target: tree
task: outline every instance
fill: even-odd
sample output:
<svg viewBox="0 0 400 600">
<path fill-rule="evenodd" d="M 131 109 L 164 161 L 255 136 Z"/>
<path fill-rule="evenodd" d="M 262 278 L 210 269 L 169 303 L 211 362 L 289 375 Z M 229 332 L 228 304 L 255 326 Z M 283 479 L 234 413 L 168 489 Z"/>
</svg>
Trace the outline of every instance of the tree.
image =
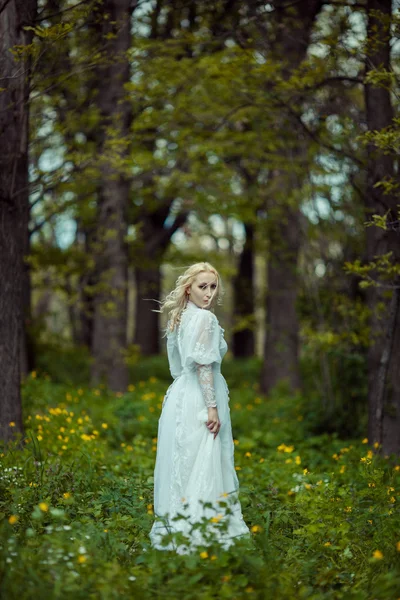
<svg viewBox="0 0 400 600">
<path fill-rule="evenodd" d="M 298 126 L 289 113 L 288 118 L 298 135 L 299 143 L 289 146 L 287 151 L 282 150 L 282 159 L 283 169 L 272 166 L 270 177 L 270 190 L 266 204 L 268 216 L 269 252 L 267 266 L 266 335 L 264 349 L 264 359 L 261 380 L 261 387 L 264 393 L 268 393 L 280 380 L 286 380 L 292 390 L 300 389 L 300 379 L 298 353 L 299 325 L 296 304 L 298 289 L 298 261 L 301 239 L 300 212 L 296 192 L 302 188 L 301 177 L 292 169 L 289 173 L 289 167 L 304 150 L 304 143 Z M 272 44 L 272 53 L 283 61 L 283 78 L 288 79 L 292 73 L 306 56 L 312 30 L 316 18 L 323 5 L 322 0 L 313 0 L 287 4 L 279 1 L 275 2 L 273 18 L 275 39 Z"/>
<path fill-rule="evenodd" d="M 388 289 L 388 281 L 372 285 L 367 290 L 367 299 L 370 312 L 371 343 L 368 352 L 368 404 L 369 410 L 368 437 L 371 444 L 376 443 L 382 445 L 382 451 L 386 454 L 395 453 L 400 455 L 400 374 L 398 366 L 398 360 L 400 353 L 400 307 L 399 294 L 400 278 L 398 275 Z M 392 0 L 368 0 L 367 9 L 368 21 L 366 59 L 366 76 L 365 97 L 368 132 L 380 132 L 384 134 L 392 129 L 394 114 L 391 99 L 390 31 L 392 12 Z M 370 137 L 368 145 L 367 185 L 365 197 L 365 207 L 367 219 L 371 221 L 373 215 L 380 217 L 386 216 L 388 223 L 398 222 L 398 205 L 399 199 L 393 181 L 395 170 L 393 153 L 387 149 L 377 146 Z M 399 235 L 395 227 L 367 227 L 367 260 L 371 263 L 391 253 L 391 259 L 398 264 L 400 260 L 400 250 Z"/>
<path fill-rule="evenodd" d="M 31 68 L 31 61 L 29 49 L 33 36 L 31 26 L 34 20 L 37 8 L 36 0 L 11 0 L 0 5 L 0 70 L 1 76 L 0 107 L 0 311 L 0 439 L 7 441 L 11 439 L 13 431 L 23 432 L 20 390 L 20 364 L 21 358 L 24 305 L 23 288 L 25 273 L 24 260 L 27 248 L 29 204 L 28 159 L 29 122 L 29 87 Z M 10 427 L 9 423 L 14 423 L 15 427 Z"/>
<path fill-rule="evenodd" d="M 99 285 L 95 300 L 92 349 L 93 360 L 92 381 L 96 383 L 105 376 L 109 387 L 116 391 L 124 391 L 128 383 L 128 375 L 124 352 L 127 342 L 127 282 L 128 254 L 126 241 L 128 207 L 130 196 L 130 178 L 124 165 L 129 152 L 129 143 L 132 109 L 125 87 L 130 82 L 130 67 L 128 53 L 131 46 L 131 16 L 134 8 L 131 0 L 104 0 L 93 14 L 92 26 L 97 50 L 102 56 L 95 73 L 93 87 L 100 118 L 97 145 L 98 155 L 101 161 L 98 188 L 96 227 L 92 248 L 95 257 L 97 278 Z"/>
</svg>

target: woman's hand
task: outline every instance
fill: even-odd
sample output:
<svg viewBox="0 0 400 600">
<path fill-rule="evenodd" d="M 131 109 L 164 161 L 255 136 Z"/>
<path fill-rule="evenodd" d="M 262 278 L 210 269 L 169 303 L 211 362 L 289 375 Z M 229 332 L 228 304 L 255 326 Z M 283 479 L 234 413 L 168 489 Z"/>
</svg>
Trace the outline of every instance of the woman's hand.
<svg viewBox="0 0 400 600">
<path fill-rule="evenodd" d="M 206 425 L 210 432 L 214 434 L 214 439 L 215 439 L 220 429 L 221 425 L 218 415 L 218 411 L 216 407 L 211 407 L 209 408 L 208 409 L 208 419 Z"/>
</svg>

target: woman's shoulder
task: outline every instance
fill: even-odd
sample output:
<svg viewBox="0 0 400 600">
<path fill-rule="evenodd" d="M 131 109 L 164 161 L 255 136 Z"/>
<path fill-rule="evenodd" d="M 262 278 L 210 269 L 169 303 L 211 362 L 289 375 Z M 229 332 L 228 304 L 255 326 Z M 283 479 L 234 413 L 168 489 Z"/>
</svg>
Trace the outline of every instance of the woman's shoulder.
<svg viewBox="0 0 400 600">
<path fill-rule="evenodd" d="M 205 309 L 198 308 L 198 309 L 190 312 L 185 320 L 185 329 L 191 331 L 195 329 L 204 329 L 212 331 L 219 325 L 218 320 L 215 314 L 209 310 Z"/>
</svg>

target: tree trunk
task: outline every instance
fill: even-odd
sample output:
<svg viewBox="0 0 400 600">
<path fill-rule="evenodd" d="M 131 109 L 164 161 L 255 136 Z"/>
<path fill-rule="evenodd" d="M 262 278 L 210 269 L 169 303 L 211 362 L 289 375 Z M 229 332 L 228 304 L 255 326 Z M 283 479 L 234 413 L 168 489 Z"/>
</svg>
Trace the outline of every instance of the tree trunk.
<svg viewBox="0 0 400 600">
<path fill-rule="evenodd" d="M 271 249 L 268 259 L 266 315 L 267 319 L 262 377 L 262 389 L 265 394 L 281 381 L 285 381 L 293 392 L 301 388 L 299 368 L 298 337 L 299 325 L 296 307 L 298 288 L 298 278 L 297 265 L 300 246 L 300 211 L 288 208 L 285 215 L 273 227 L 269 233 L 269 241 Z"/>
<path fill-rule="evenodd" d="M 300 211 L 286 200 L 292 196 L 293 188 L 297 188 L 302 184 L 286 170 L 275 169 L 271 178 L 275 183 L 277 197 L 269 200 L 267 208 L 274 239 L 269 240 L 270 251 L 267 266 L 266 333 L 264 349 L 263 369 L 261 375 L 261 391 L 267 394 L 281 380 L 285 380 L 294 392 L 301 387 L 298 350 L 299 324 L 296 309 L 297 287 L 297 266 L 300 247 Z M 272 48 L 275 59 L 285 61 L 284 77 L 289 77 L 293 69 L 297 68 L 306 55 L 314 22 L 323 4 L 322 0 L 303 0 L 289 4 L 276 0 L 274 4 L 277 35 Z M 283 158 L 283 163 L 290 165 L 294 157 L 289 151 Z M 299 150 L 303 146 L 301 134 L 299 136 Z"/>
<path fill-rule="evenodd" d="M 368 434 L 369 442 L 382 444 L 382 452 L 386 454 L 393 453 L 400 454 L 400 376 L 398 366 L 400 335 L 399 311 L 397 291 L 392 291 L 392 299 L 388 298 L 388 294 L 385 288 L 372 286 L 367 290 L 367 300 L 370 311 L 371 344 L 368 351 L 368 403 L 369 411 Z M 368 149 L 367 189 L 365 201 L 367 220 L 371 220 L 372 214 L 384 215 L 388 212 L 388 221 L 395 221 L 397 217 L 397 203 L 395 195 L 385 194 L 376 184 L 384 179 L 390 179 L 394 174 L 394 162 L 391 154 L 385 154 L 370 143 Z M 367 70 L 378 68 L 390 71 L 390 23 L 392 11 L 391 0 L 368 0 L 368 43 L 366 63 Z M 390 90 L 383 86 L 368 84 L 365 88 L 366 116 L 369 131 L 379 131 L 393 124 L 393 109 L 391 103 Z M 366 229 L 367 258 L 370 262 L 377 256 L 392 251 L 394 260 L 398 262 L 400 258 L 400 242 L 398 232 L 371 226 Z M 379 280 L 379 272 L 374 277 Z"/>
<path fill-rule="evenodd" d="M 22 377 L 26 377 L 29 373 L 35 369 L 35 349 L 32 331 L 32 300 L 31 277 L 31 271 L 29 263 L 24 262 L 24 268 L 22 286 L 22 300 L 23 322 L 21 336 L 21 373 Z M 28 229 L 27 228 L 26 233 L 24 255 L 28 256 L 30 252 L 30 238 Z"/>
<path fill-rule="evenodd" d="M 141 225 L 134 264 L 135 270 L 136 293 L 135 328 L 134 343 L 139 345 L 142 355 L 154 355 L 160 352 L 159 333 L 159 314 L 151 311 L 158 307 L 155 302 L 144 300 L 149 299 L 159 300 L 161 289 L 161 281 L 160 266 L 173 234 L 184 225 L 188 216 L 187 212 L 178 213 L 170 226 L 165 226 L 167 219 L 171 218 L 170 211 L 174 197 L 163 200 L 153 212 L 148 212 L 144 206 L 137 218 Z"/>
<path fill-rule="evenodd" d="M 253 263 L 254 259 L 254 225 L 245 223 L 246 241 L 242 252 L 239 259 L 238 271 L 233 283 L 234 316 L 235 320 L 235 324 L 245 319 L 246 325 L 241 329 L 233 333 L 233 353 L 235 358 L 250 357 L 254 355 L 255 349 L 254 320 L 254 267 Z"/>
<path fill-rule="evenodd" d="M 98 291 L 94 301 L 94 313 L 92 351 L 93 360 L 92 369 L 92 383 L 96 384 L 104 378 L 110 388 L 115 391 L 125 391 L 128 384 L 128 372 L 124 357 L 124 350 L 127 344 L 127 251 L 124 240 L 127 230 L 124 206 L 126 197 L 121 186 L 121 181 L 110 180 L 104 185 L 99 202 L 98 226 L 97 235 L 97 248 L 102 250 L 101 254 L 97 255 Z"/>
<path fill-rule="evenodd" d="M 141 354 L 145 356 L 154 355 L 160 353 L 159 328 L 159 313 L 151 311 L 159 307 L 154 303 L 145 299 L 159 299 L 161 292 L 161 277 L 160 268 L 158 265 L 153 268 L 147 270 L 135 269 L 136 294 L 136 305 L 135 318 L 136 326 L 134 343 L 140 345 Z"/>
<path fill-rule="evenodd" d="M 126 241 L 127 227 L 127 214 L 130 190 L 130 180 L 118 163 L 128 157 L 130 129 L 132 119 L 132 110 L 124 88 L 130 79 L 130 67 L 127 54 L 131 44 L 131 18 L 133 7 L 131 0 L 104 0 L 99 11 L 95 11 L 92 27 L 103 55 L 94 84 L 97 93 L 96 101 L 101 119 L 99 138 L 100 177 L 98 199 L 98 208 L 95 238 L 95 254 L 98 288 L 94 303 L 92 383 L 96 384 L 104 378 L 111 390 L 124 391 L 128 383 L 128 370 L 124 358 L 127 341 L 127 277 L 128 257 Z"/>
<path fill-rule="evenodd" d="M 21 344 L 23 328 L 23 315 L 24 255 L 28 230 L 29 206 L 28 172 L 29 68 L 28 60 L 16 60 L 11 51 L 12 47 L 30 45 L 32 38 L 32 31 L 25 29 L 32 22 L 36 12 L 36 0 L 11 0 L 3 4 L 0 14 L 0 70 L 3 88 L 0 95 L 0 282 L 0 439 L 6 442 L 11 440 L 15 432 L 23 433 L 22 413 L 20 391 L 21 357 Z"/>
<path fill-rule="evenodd" d="M 77 327 L 78 335 L 76 343 L 87 347 L 88 349 L 92 349 L 93 339 L 94 305 L 93 290 L 96 283 L 96 274 L 94 269 L 88 264 L 83 270 L 79 277 L 79 300 L 77 308 Z M 77 234 L 75 243 L 83 247 L 85 252 L 89 257 L 92 250 L 92 227 L 81 225 L 78 220 Z"/>
</svg>

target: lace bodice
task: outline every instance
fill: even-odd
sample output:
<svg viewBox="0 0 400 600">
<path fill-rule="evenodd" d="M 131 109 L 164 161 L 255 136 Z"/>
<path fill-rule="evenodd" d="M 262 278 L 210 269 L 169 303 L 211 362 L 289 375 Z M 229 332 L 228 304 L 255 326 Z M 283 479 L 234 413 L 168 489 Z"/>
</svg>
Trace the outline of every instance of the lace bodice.
<svg viewBox="0 0 400 600">
<path fill-rule="evenodd" d="M 227 350 L 227 345 L 223 336 L 224 330 L 220 327 L 216 316 L 208 310 L 200 308 L 189 300 L 186 307 L 182 313 L 180 322 L 173 332 L 168 332 L 167 343 L 167 350 L 171 375 L 176 378 L 187 372 L 196 372 L 206 407 L 217 407 L 215 394 L 214 377 L 214 368 L 220 364 Z"/>
</svg>

